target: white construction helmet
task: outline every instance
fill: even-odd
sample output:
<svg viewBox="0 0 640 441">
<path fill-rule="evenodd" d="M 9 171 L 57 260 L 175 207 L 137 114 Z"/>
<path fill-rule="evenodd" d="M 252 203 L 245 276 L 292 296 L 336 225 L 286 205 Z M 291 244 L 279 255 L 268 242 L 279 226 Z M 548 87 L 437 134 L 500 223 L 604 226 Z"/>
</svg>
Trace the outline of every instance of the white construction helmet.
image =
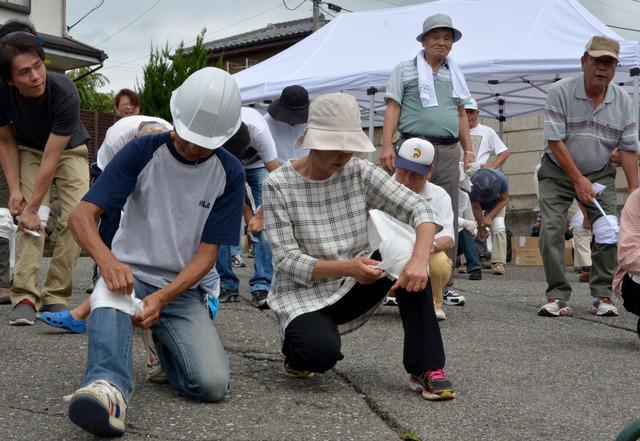
<svg viewBox="0 0 640 441">
<path fill-rule="evenodd" d="M 241 122 L 241 101 L 237 84 L 230 74 L 220 69 L 211 67 L 206 67 L 191 74 L 172 94 L 170 102 L 170 108 L 176 132 L 181 138 L 198 146 L 212 150 L 222 146 L 239 129 Z"/>
</svg>

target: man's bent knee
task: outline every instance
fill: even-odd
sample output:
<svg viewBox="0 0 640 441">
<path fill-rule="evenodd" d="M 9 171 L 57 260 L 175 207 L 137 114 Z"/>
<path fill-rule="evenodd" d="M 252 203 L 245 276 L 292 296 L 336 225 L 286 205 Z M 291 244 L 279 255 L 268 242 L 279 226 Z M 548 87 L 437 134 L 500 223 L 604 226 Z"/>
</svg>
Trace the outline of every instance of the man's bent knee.
<svg viewBox="0 0 640 441">
<path fill-rule="evenodd" d="M 229 376 L 224 372 L 219 371 L 215 372 L 206 372 L 196 378 L 191 379 L 184 392 L 193 399 L 208 402 L 218 402 L 223 400 L 229 388 Z"/>
<path fill-rule="evenodd" d="M 340 348 L 340 342 L 324 341 L 307 341 L 309 342 L 294 344 L 288 344 L 285 354 L 291 366 L 296 369 L 320 373 L 328 371 L 336 365 L 339 360 L 343 358 Z"/>
</svg>

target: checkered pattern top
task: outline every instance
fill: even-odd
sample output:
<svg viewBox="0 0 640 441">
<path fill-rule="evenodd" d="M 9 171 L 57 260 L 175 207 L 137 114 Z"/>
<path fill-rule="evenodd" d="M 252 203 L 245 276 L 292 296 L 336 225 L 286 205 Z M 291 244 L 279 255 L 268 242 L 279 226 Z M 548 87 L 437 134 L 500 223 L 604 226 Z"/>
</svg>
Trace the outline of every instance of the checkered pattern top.
<svg viewBox="0 0 640 441">
<path fill-rule="evenodd" d="M 440 230 L 440 223 L 428 202 L 399 183 L 373 164 L 361 159 L 353 158 L 341 169 L 326 180 L 312 181 L 299 174 L 289 162 L 265 177 L 263 193 L 263 206 L 265 210 L 264 228 L 270 243 L 274 267 L 274 280 L 268 298 L 268 304 L 278 317 L 283 331 L 291 321 L 299 315 L 321 309 L 335 303 L 351 289 L 356 282 L 354 278 L 313 279 L 312 274 L 317 260 L 347 260 L 359 256 L 370 254 L 367 232 L 368 210 L 379 209 L 414 227 L 426 222 L 436 223 Z M 341 334 L 350 332 L 365 323 L 376 308 L 350 323 L 339 326 Z"/>
</svg>

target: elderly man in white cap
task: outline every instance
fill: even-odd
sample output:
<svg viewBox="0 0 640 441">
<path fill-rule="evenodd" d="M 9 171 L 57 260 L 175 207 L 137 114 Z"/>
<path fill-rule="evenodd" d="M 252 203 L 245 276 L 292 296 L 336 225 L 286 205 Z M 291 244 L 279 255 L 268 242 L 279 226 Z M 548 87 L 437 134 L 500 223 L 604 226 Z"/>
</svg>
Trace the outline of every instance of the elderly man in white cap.
<svg viewBox="0 0 640 441">
<path fill-rule="evenodd" d="M 237 131 L 241 123 L 239 90 L 232 77 L 222 70 L 209 67 L 195 72 L 172 94 L 170 105 L 175 131 L 138 138 L 128 144 L 114 157 L 91 189 L 72 213 L 69 224 L 75 238 L 98 265 L 102 276 L 92 295 L 87 367 L 82 387 L 73 394 L 68 413 L 72 422 L 92 433 L 105 436 L 119 436 L 124 433 L 126 408 L 133 391 L 132 358 L 132 324 L 147 329 L 151 328 L 161 364 L 170 385 L 190 398 L 210 402 L 223 400 L 229 386 L 229 366 L 227 356 L 214 327 L 204 301 L 208 292 L 212 290 L 213 268 L 220 245 L 236 245 L 239 239 L 245 177 L 241 163 L 220 146 Z M 110 251 L 99 237 L 95 221 L 104 212 L 113 212 L 124 208 L 124 214 Z"/>
<path fill-rule="evenodd" d="M 470 96 L 463 74 L 449 54 L 454 43 L 462 37 L 461 31 L 453 27 L 451 18 L 444 14 L 436 14 L 424 20 L 422 32 L 415 38 L 423 45 L 415 58 L 399 63 L 392 72 L 386 90 L 385 96 L 387 107 L 385 114 L 380 159 L 382 166 L 389 171 L 393 169 L 396 157 L 393 142 L 396 130 L 400 132 L 399 146 L 407 139 L 415 137 L 426 139 L 432 143 L 435 149 L 434 172 L 430 181 L 444 188 L 451 199 L 454 217 L 454 231 L 457 230 L 458 214 L 458 198 L 460 146 L 464 149 L 464 165 L 473 162 L 474 158 L 468 123 L 462 101 Z M 451 260 L 455 260 L 456 249 L 446 251 Z"/>
<path fill-rule="evenodd" d="M 358 104 L 352 96 L 339 93 L 317 97 L 310 105 L 308 125 L 300 145 L 311 150 L 309 155 L 287 163 L 267 176 L 264 183 L 265 230 L 272 248 L 276 277 L 267 301 L 279 320 L 284 338 L 282 351 L 285 356 L 284 374 L 303 378 L 331 369 L 342 358 L 340 334 L 352 331 L 367 322 L 390 289 L 396 291 L 404 332 L 404 367 L 410 375 L 410 387 L 429 400 L 451 399 L 456 395 L 444 372 L 444 350 L 432 299 L 428 271 L 428 266 L 434 235 L 440 227 L 437 217 L 427 202 L 369 162 L 353 157 L 354 153 L 375 151 L 373 145 L 362 131 Z M 408 259 L 394 281 L 382 275 L 380 251 L 370 249 L 367 231 L 367 221 L 371 208 L 386 212 L 415 228 L 415 241 L 407 251 Z"/>
<path fill-rule="evenodd" d="M 395 179 L 408 188 L 421 196 L 430 204 L 440 220 L 443 228 L 440 232 L 436 233 L 431 249 L 429 264 L 429 270 L 436 315 L 439 320 L 446 320 L 446 313 L 442 310 L 443 296 L 443 289 L 451 275 L 452 261 L 445 252 L 455 245 L 455 232 L 453 224 L 453 215 L 451 199 L 444 189 L 430 182 L 429 179 L 433 172 L 432 165 L 435 153 L 433 145 L 428 141 L 418 138 L 413 138 L 404 142 L 398 150 L 395 163 L 396 167 Z M 464 304 L 465 299 L 460 295 L 457 304 Z"/>
<path fill-rule="evenodd" d="M 615 181 L 617 171 L 609 159 L 617 147 L 630 194 L 638 185 L 638 129 L 631 98 L 621 87 L 612 82 L 619 57 L 619 42 L 604 36 L 593 36 L 587 44 L 581 59 L 582 73 L 555 83 L 548 93 L 545 107 L 544 126 L 545 152 L 538 173 L 540 198 L 539 202 L 543 225 L 539 244 L 548 286 L 546 290 L 547 303 L 540 308 L 539 315 L 554 317 L 571 315 L 572 311 L 568 303 L 572 289 L 566 279 L 562 257 L 567 210 L 575 198 L 585 207 L 593 231 L 592 262 L 590 285 L 592 300 L 591 313 L 600 316 L 616 316 L 618 312 L 612 301 L 612 283 L 617 264 L 617 226 L 616 209 L 617 201 Z M 602 208 L 606 216 L 595 206 L 596 200 Z"/>
<path fill-rule="evenodd" d="M 475 163 L 484 168 L 489 168 L 500 169 L 509 156 L 508 148 L 493 129 L 479 122 L 479 109 L 477 101 L 473 98 L 469 97 L 464 102 L 465 111 L 468 119 L 472 144 L 475 157 Z M 488 160 L 493 156 L 495 157 L 492 163 Z"/>
</svg>

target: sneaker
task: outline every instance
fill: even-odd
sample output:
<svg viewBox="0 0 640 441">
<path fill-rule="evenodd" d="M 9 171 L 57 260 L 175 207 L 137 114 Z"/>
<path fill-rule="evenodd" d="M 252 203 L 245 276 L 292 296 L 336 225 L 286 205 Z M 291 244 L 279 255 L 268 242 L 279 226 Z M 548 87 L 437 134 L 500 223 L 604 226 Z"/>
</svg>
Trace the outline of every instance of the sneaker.
<svg viewBox="0 0 640 441">
<path fill-rule="evenodd" d="M 395 296 L 386 296 L 382 303 L 383 305 L 388 306 L 398 306 L 397 300 Z"/>
<path fill-rule="evenodd" d="M 11 304 L 10 295 L 10 289 L 8 288 L 0 288 L 0 305 L 7 305 Z"/>
<path fill-rule="evenodd" d="M 419 376 L 411 375 L 409 385 L 412 390 L 420 393 L 426 400 L 446 400 L 455 398 L 455 393 L 450 382 L 447 378 L 443 369 L 437 369 L 433 370 L 427 371 Z"/>
<path fill-rule="evenodd" d="M 477 269 L 470 272 L 469 273 L 469 280 L 481 280 L 482 278 L 482 273 L 481 269 Z"/>
<path fill-rule="evenodd" d="M 308 379 L 314 377 L 314 373 L 309 371 L 299 370 L 292 368 L 289 364 L 288 360 L 285 359 L 283 366 L 283 371 L 284 375 L 293 378 L 304 379 Z"/>
<path fill-rule="evenodd" d="M 125 431 L 125 416 L 127 407 L 122 394 L 119 389 L 105 380 L 97 380 L 86 386 L 77 390 L 73 395 L 70 402 L 68 414 L 72 422 L 83 429 L 93 434 L 101 436 L 122 436 Z"/>
<path fill-rule="evenodd" d="M 232 266 L 235 268 L 241 268 L 246 267 L 246 264 L 242 256 L 238 255 L 233 255 L 231 259 L 232 261 Z"/>
<path fill-rule="evenodd" d="M 239 302 L 239 295 L 238 291 L 232 291 L 225 288 L 220 288 L 219 298 L 218 296 L 219 303 L 235 302 Z"/>
<path fill-rule="evenodd" d="M 579 280 L 579 281 L 584 283 L 588 283 L 590 282 L 590 278 L 591 272 L 584 271 L 580 271 Z"/>
<path fill-rule="evenodd" d="M 458 268 L 457 272 L 463 274 L 467 273 L 467 267 L 466 265 L 462 265 Z"/>
<path fill-rule="evenodd" d="M 145 329 L 143 332 L 143 341 L 145 345 L 146 353 L 146 370 L 145 379 L 150 382 L 160 384 L 167 383 L 167 378 L 165 373 L 162 368 L 159 358 L 151 329 Z"/>
<path fill-rule="evenodd" d="M 492 270 L 493 274 L 498 275 L 505 275 L 505 268 L 504 264 L 500 263 L 495 263 L 493 264 L 492 265 Z"/>
<path fill-rule="evenodd" d="M 541 307 L 538 312 L 538 315 L 543 316 L 549 317 L 568 316 L 572 316 L 573 314 L 572 310 L 569 305 L 565 301 L 558 299 L 549 299 L 546 304 Z"/>
<path fill-rule="evenodd" d="M 593 299 L 590 311 L 593 314 L 599 316 L 618 316 L 618 311 L 613 303 L 610 298 L 606 297 L 601 297 Z"/>
<path fill-rule="evenodd" d="M 447 305 L 456 305 L 461 306 L 465 304 L 465 297 L 459 294 L 453 289 L 449 288 L 443 294 L 443 303 Z"/>
<path fill-rule="evenodd" d="M 435 309 L 435 314 L 438 321 L 441 321 L 446 320 L 446 313 L 441 309 Z"/>
<path fill-rule="evenodd" d="M 34 325 L 36 317 L 35 305 L 29 300 L 24 299 L 15 306 L 13 310 L 9 316 L 9 325 L 20 326 Z"/>
<path fill-rule="evenodd" d="M 264 290 L 259 290 L 251 292 L 252 299 L 251 302 L 252 306 L 262 310 L 270 308 L 267 303 L 268 291 Z"/>
</svg>

